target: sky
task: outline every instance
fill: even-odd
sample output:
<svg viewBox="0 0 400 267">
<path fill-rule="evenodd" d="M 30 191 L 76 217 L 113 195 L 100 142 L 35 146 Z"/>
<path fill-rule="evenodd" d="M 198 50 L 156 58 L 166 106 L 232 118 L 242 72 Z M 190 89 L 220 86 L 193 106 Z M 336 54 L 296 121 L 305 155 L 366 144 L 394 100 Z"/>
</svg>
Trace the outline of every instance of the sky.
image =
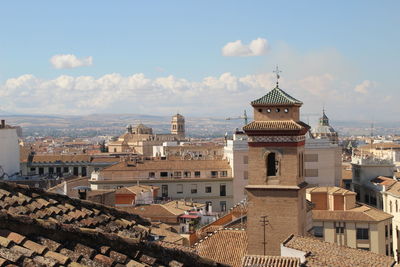
<svg viewBox="0 0 400 267">
<path fill-rule="evenodd" d="M 250 102 L 264 95 L 275 86 L 276 76 L 273 72 L 277 65 L 281 71 L 280 88 L 303 102 L 302 112 L 306 117 L 320 114 L 323 106 L 331 120 L 398 121 L 399 112 L 400 28 L 400 1 L 222 1 L 0 1 L 0 111 L 17 114 L 59 114 L 126 113 L 156 115 L 169 115 L 179 112 L 187 116 L 227 117 L 240 116 L 245 109 L 251 114 Z"/>
</svg>

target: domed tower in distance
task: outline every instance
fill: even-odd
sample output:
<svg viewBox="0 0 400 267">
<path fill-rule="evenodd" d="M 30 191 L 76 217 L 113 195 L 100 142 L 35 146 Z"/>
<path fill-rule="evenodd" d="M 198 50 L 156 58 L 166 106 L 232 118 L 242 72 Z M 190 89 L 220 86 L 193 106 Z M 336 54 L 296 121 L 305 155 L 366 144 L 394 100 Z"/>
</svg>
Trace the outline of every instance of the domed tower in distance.
<svg viewBox="0 0 400 267">
<path fill-rule="evenodd" d="M 185 117 L 178 113 L 172 117 L 171 124 L 171 134 L 174 134 L 179 136 L 179 138 L 185 139 Z"/>
<path fill-rule="evenodd" d="M 312 129 L 312 134 L 314 138 L 321 139 L 329 139 L 331 143 L 336 144 L 338 143 L 338 134 L 329 124 L 329 118 L 326 116 L 324 108 L 323 111 L 322 117 L 320 117 L 318 126 Z"/>
</svg>

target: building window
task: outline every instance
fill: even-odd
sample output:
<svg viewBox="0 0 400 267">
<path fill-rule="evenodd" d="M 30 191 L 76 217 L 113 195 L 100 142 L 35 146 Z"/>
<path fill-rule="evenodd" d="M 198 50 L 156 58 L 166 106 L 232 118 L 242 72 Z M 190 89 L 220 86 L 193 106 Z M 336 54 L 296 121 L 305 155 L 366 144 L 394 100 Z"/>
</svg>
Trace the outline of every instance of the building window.
<svg viewBox="0 0 400 267">
<path fill-rule="evenodd" d="M 53 167 L 49 167 L 49 173 L 52 174 L 54 173 L 54 168 Z"/>
<path fill-rule="evenodd" d="M 214 178 L 218 177 L 218 171 L 211 171 L 211 177 Z"/>
<path fill-rule="evenodd" d="M 168 185 L 162 185 L 162 197 L 168 197 Z"/>
<path fill-rule="evenodd" d="M 87 171 L 86 167 L 82 167 L 81 170 L 81 175 L 83 176 L 87 176 Z"/>
<path fill-rule="evenodd" d="M 63 170 L 64 173 L 68 173 L 69 172 L 69 168 L 68 167 L 64 167 Z"/>
<path fill-rule="evenodd" d="M 184 177 L 186 178 L 190 178 L 191 176 L 191 172 L 187 171 L 184 172 Z"/>
<path fill-rule="evenodd" d="M 386 255 L 389 256 L 389 246 L 390 245 L 386 244 Z"/>
<path fill-rule="evenodd" d="M 226 185 L 225 184 L 221 184 L 220 187 L 220 196 L 226 196 Z"/>
<path fill-rule="evenodd" d="M 248 164 L 248 156 L 244 156 L 243 158 L 243 162 L 244 164 Z"/>
<path fill-rule="evenodd" d="M 359 180 L 360 176 L 360 170 L 361 172 L 360 167 L 356 166 L 354 168 L 354 177 L 357 178 L 359 178 L 355 180 Z"/>
<path fill-rule="evenodd" d="M 149 178 L 155 178 L 155 172 L 149 172 Z"/>
<path fill-rule="evenodd" d="M 341 227 L 336 227 L 336 234 L 343 234 L 344 232 L 344 227 L 340 226 Z"/>
<path fill-rule="evenodd" d="M 368 240 L 369 238 L 369 229 L 367 228 L 357 228 L 356 231 L 356 239 L 359 240 Z"/>
<path fill-rule="evenodd" d="M 377 205 L 377 199 L 375 195 L 371 195 L 370 198 L 370 204 L 376 207 Z"/>
<path fill-rule="evenodd" d="M 323 238 L 323 234 L 324 230 L 323 226 L 317 226 L 313 227 L 314 236 L 317 237 Z"/>
<path fill-rule="evenodd" d="M 30 171 L 35 172 L 36 170 L 36 168 L 35 167 L 32 167 L 31 166 Z"/>
<path fill-rule="evenodd" d="M 395 208 L 397 214 L 398 211 L 398 202 L 396 199 L 395 204 Z"/>
<path fill-rule="evenodd" d="M 392 222 L 390 225 L 389 233 L 392 238 L 393 232 Z"/>
<path fill-rule="evenodd" d="M 388 235 L 388 225 L 385 225 L 385 236 L 387 239 Z"/>
<path fill-rule="evenodd" d="M 318 162 L 318 154 L 304 154 L 304 161 L 307 162 Z"/>
<path fill-rule="evenodd" d="M 221 171 L 220 173 L 220 177 L 227 177 L 227 171 Z"/>
<path fill-rule="evenodd" d="M 207 201 L 205 202 L 206 206 L 206 212 L 210 212 L 212 209 L 212 202 L 211 201 Z"/>
<path fill-rule="evenodd" d="M 305 177 L 318 177 L 318 169 L 305 169 Z"/>
<path fill-rule="evenodd" d="M 220 208 L 222 212 L 226 211 L 226 201 L 220 201 Z"/>
<path fill-rule="evenodd" d="M 195 171 L 194 175 L 195 173 L 195 177 L 200 177 L 201 175 L 200 171 Z"/>
<path fill-rule="evenodd" d="M 182 174 L 182 172 L 181 171 L 178 171 L 174 172 L 174 177 L 179 178 L 181 178 Z"/>
<path fill-rule="evenodd" d="M 356 194 L 356 201 L 360 201 L 360 190 L 358 186 L 354 185 L 354 191 Z"/>
<path fill-rule="evenodd" d="M 268 154 L 266 161 L 267 172 L 267 176 L 276 176 L 277 170 L 277 163 L 275 155 L 276 154 L 272 152 Z"/>
<path fill-rule="evenodd" d="M 191 193 L 193 194 L 197 194 L 197 184 L 192 184 L 191 187 Z"/>
<path fill-rule="evenodd" d="M 177 184 L 177 194 L 182 194 L 183 192 L 183 185 L 181 184 Z"/>
<path fill-rule="evenodd" d="M 210 185 L 206 185 L 205 189 L 205 193 L 212 193 L 212 186 Z"/>
<path fill-rule="evenodd" d="M 168 172 L 160 172 L 160 177 L 168 177 Z"/>
<path fill-rule="evenodd" d="M 43 175 L 44 173 L 44 168 L 43 167 L 39 167 L 39 175 Z"/>
<path fill-rule="evenodd" d="M 391 214 L 392 212 L 392 201 L 389 202 L 389 208 Z"/>
<path fill-rule="evenodd" d="M 244 171 L 243 176 L 246 181 L 248 178 L 248 171 Z"/>
</svg>

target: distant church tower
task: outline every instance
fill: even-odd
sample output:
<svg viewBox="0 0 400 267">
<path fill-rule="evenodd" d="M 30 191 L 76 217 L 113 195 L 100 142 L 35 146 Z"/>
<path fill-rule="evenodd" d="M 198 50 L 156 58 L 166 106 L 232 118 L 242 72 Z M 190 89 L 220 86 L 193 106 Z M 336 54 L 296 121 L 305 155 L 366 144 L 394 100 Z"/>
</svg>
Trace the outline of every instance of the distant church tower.
<svg viewBox="0 0 400 267">
<path fill-rule="evenodd" d="M 248 137 L 249 153 L 249 181 L 246 187 L 249 206 L 247 219 L 248 249 L 248 255 L 280 255 L 280 244 L 292 234 L 304 235 L 306 226 L 306 211 L 305 188 L 307 184 L 304 180 L 304 151 L 305 135 L 310 127 L 298 119 L 302 102 L 292 97 L 279 88 L 277 83 L 276 87 L 262 97 L 250 103 L 254 109 L 254 120 L 243 128 Z"/>
<path fill-rule="evenodd" d="M 185 136 L 185 121 L 184 116 L 182 116 L 182 115 L 178 113 L 172 117 L 171 126 L 171 134 L 173 134 L 177 135 L 181 138 L 184 138 Z"/>
<path fill-rule="evenodd" d="M 323 139 L 329 139 L 330 143 L 337 144 L 338 142 L 338 133 L 331 127 L 329 123 L 329 119 L 325 113 L 325 109 L 323 109 L 322 115 L 323 116 L 319 118 L 319 125 L 312 129 L 312 133 L 314 137 L 314 138 Z"/>
</svg>

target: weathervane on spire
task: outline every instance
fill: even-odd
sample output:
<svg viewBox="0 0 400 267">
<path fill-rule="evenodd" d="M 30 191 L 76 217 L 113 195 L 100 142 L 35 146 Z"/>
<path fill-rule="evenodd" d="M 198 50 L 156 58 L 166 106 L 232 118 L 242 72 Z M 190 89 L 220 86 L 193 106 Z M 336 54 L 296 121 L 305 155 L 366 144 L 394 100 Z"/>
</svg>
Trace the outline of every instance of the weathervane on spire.
<svg viewBox="0 0 400 267">
<path fill-rule="evenodd" d="M 276 73 L 277 80 L 276 82 L 277 88 L 279 84 L 279 80 L 280 76 L 279 73 L 283 72 L 279 70 L 278 65 L 276 66 L 276 70 L 272 72 Z"/>
</svg>

